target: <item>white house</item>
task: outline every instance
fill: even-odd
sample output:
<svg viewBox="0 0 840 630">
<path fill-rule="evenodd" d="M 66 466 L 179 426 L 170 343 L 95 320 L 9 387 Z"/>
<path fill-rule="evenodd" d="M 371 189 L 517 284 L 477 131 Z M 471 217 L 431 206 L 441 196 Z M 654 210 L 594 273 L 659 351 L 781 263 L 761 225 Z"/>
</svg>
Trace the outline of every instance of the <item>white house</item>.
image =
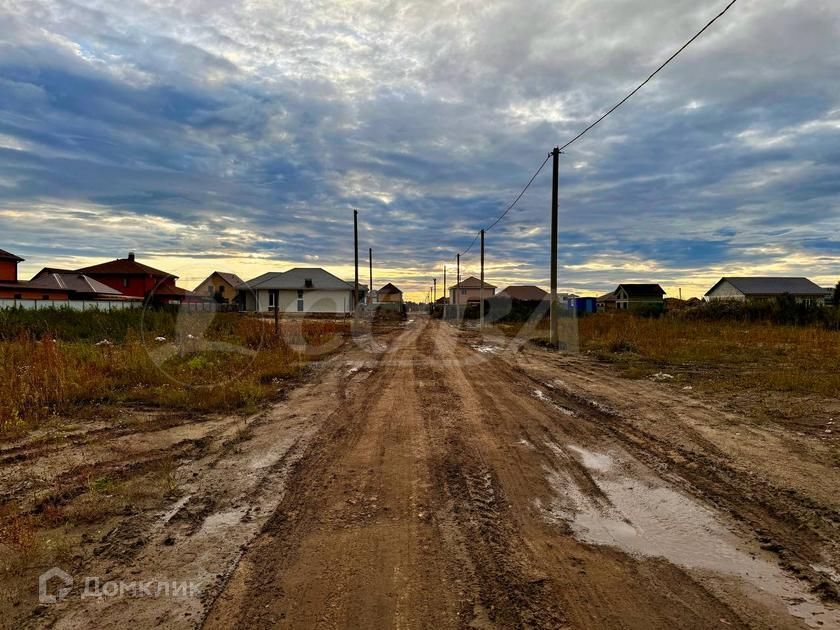
<svg viewBox="0 0 840 630">
<path fill-rule="evenodd" d="M 321 268 L 294 268 L 285 272 L 268 272 L 238 287 L 244 299 L 244 307 L 245 311 L 273 312 L 276 305 L 281 313 L 324 313 L 345 314 L 353 311 L 353 286 Z"/>
<path fill-rule="evenodd" d="M 719 300 L 758 301 L 772 299 L 785 295 L 790 295 L 799 303 L 818 305 L 824 304 L 826 294 L 824 289 L 804 277 L 722 277 L 704 296 L 710 301 Z"/>
</svg>

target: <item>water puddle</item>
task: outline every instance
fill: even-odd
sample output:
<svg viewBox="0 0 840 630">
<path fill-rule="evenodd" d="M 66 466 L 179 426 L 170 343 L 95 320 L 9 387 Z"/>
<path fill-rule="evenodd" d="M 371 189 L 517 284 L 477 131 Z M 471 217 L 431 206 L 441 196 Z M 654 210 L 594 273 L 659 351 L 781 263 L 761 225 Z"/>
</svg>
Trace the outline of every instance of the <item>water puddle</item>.
<svg viewBox="0 0 840 630">
<path fill-rule="evenodd" d="M 575 412 L 556 403 L 541 390 L 537 388 L 533 390 L 533 395 L 539 400 L 549 405 L 553 408 L 565 415 L 570 416 L 575 416 Z"/>
<path fill-rule="evenodd" d="M 208 516 L 204 521 L 201 528 L 200 533 L 205 534 L 215 534 L 237 526 L 241 523 L 243 518 L 247 513 L 246 507 L 227 511 L 214 513 Z"/>
<path fill-rule="evenodd" d="M 561 460 L 575 459 L 586 470 L 603 495 L 593 496 L 581 490 L 562 466 L 546 474 L 557 496 L 550 506 L 544 507 L 547 518 L 553 522 L 567 522 L 577 538 L 587 543 L 612 546 L 634 555 L 663 558 L 676 565 L 736 577 L 766 593 L 784 601 L 790 614 L 812 627 L 840 627 L 840 610 L 827 608 L 797 580 L 785 574 L 776 564 L 753 555 L 744 549 L 745 545 L 707 508 L 690 497 L 665 486 L 661 480 L 640 470 L 635 478 L 627 474 L 631 461 L 620 466 L 614 455 L 594 452 L 575 445 L 560 446 L 548 444 Z"/>
<path fill-rule="evenodd" d="M 480 353 L 487 354 L 497 354 L 500 349 L 498 346 L 490 345 L 478 345 L 472 347 Z"/>
</svg>

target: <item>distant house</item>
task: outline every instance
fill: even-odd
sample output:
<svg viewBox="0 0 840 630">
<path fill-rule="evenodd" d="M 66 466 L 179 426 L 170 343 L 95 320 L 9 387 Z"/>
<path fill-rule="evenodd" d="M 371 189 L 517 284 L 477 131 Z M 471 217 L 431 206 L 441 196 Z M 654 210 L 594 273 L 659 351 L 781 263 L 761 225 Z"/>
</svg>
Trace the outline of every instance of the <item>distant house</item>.
<svg viewBox="0 0 840 630">
<path fill-rule="evenodd" d="M 139 301 L 139 299 L 125 296 L 119 291 L 79 272 L 49 268 L 44 268 L 29 281 L 19 280 L 17 266 L 23 259 L 4 250 L 0 250 L 0 299 L 32 301 L 42 302 L 57 301 L 62 302 L 61 306 L 71 306 L 75 308 L 84 308 L 83 302 L 99 301 L 104 302 L 120 302 Z M 33 303 L 26 307 L 34 307 Z"/>
<path fill-rule="evenodd" d="M 664 298 L 665 292 L 659 284 L 638 284 L 622 283 L 614 290 L 616 307 L 619 310 L 631 310 L 648 307 L 659 308 L 664 308 Z"/>
<path fill-rule="evenodd" d="M 495 295 L 494 298 L 506 298 L 525 301 L 540 301 L 544 299 L 548 299 L 548 293 L 544 290 L 534 285 L 510 285 Z"/>
<path fill-rule="evenodd" d="M 704 295 L 708 301 L 726 300 L 749 301 L 763 301 L 777 298 L 786 295 L 792 296 L 797 302 L 812 305 L 820 305 L 825 304 L 826 290 L 804 277 L 723 277 Z"/>
<path fill-rule="evenodd" d="M 266 312 L 297 313 L 343 314 L 351 312 L 353 308 L 353 286 L 321 268 L 294 268 L 284 272 L 268 272 L 245 283 L 240 300 L 246 311 Z"/>
<path fill-rule="evenodd" d="M 596 298 L 597 307 L 597 311 L 601 312 L 604 311 L 616 310 L 616 297 L 615 292 L 610 292 Z"/>
<path fill-rule="evenodd" d="M 194 295 L 189 291 L 176 286 L 177 276 L 148 266 L 137 262 L 133 252 L 129 252 L 128 257 L 124 259 L 118 259 L 76 270 L 77 271 L 119 291 L 124 295 L 141 298 L 156 304 L 178 304 L 193 299 Z"/>
<path fill-rule="evenodd" d="M 239 286 L 243 284 L 243 280 L 233 273 L 215 271 L 195 288 L 193 292 L 197 297 L 204 297 L 215 300 L 220 303 L 230 303 L 236 299 L 238 292 Z"/>
<path fill-rule="evenodd" d="M 18 264 L 24 261 L 24 259 L 0 248 L 0 299 L 21 300 L 56 300 L 67 301 L 70 296 L 70 290 L 56 287 L 50 287 L 34 285 L 30 282 L 18 280 Z"/>
<path fill-rule="evenodd" d="M 831 287 L 827 288 L 824 288 L 825 294 L 825 305 L 830 306 L 834 305 L 835 306 L 840 306 L 840 305 L 835 304 L 834 296 L 835 288 Z"/>
<path fill-rule="evenodd" d="M 486 282 L 482 286 L 481 281 L 477 278 L 470 276 L 449 289 L 450 295 L 450 303 L 458 305 L 464 305 L 472 302 L 475 303 L 479 302 L 482 298 L 486 299 L 492 297 L 495 293 L 496 287 Z"/>
<path fill-rule="evenodd" d="M 68 291 L 70 299 L 92 301 L 133 301 L 140 302 L 141 298 L 125 295 L 121 292 L 79 272 L 50 268 L 44 268 L 29 281 L 28 286 L 52 289 L 59 291 Z"/>
<path fill-rule="evenodd" d="M 378 290 L 377 293 L 379 303 L 397 303 L 401 304 L 403 301 L 403 294 L 401 290 L 391 283 L 388 283 Z"/>
</svg>

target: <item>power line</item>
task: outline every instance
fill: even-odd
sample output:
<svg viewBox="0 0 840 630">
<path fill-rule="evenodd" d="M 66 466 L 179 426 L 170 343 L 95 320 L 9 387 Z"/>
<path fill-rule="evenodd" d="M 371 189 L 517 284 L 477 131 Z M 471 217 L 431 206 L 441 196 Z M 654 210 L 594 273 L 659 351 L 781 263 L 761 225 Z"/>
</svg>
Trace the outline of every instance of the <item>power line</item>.
<svg viewBox="0 0 840 630">
<path fill-rule="evenodd" d="M 691 44 L 716 21 L 720 18 L 734 5 L 737 0 L 731 0 L 725 8 L 713 18 L 699 31 L 664 62 L 640 84 L 609 110 L 604 114 L 588 126 L 576 136 L 560 147 L 561 151 L 569 146 L 580 138 L 616 110 L 634 95 L 652 79 L 657 74 Z"/>
<path fill-rule="evenodd" d="M 509 204 L 501 215 L 487 227 L 483 230 L 488 231 L 498 224 L 519 201 L 545 166 L 551 156 L 550 152 L 541 165 L 537 169 L 528 182 L 511 204 Z M 470 245 L 461 254 L 462 256 L 468 253 L 480 235 L 480 231 L 479 229 Z"/>
<path fill-rule="evenodd" d="M 649 82 L 663 69 L 698 38 L 730 9 L 738 0 L 731 0 L 724 9 L 709 21 L 694 35 L 653 72 L 641 83 L 605 113 L 567 142 L 558 148 L 561 152 L 579 139 L 620 107 L 640 90 Z M 549 153 L 545 159 L 522 190 L 513 201 L 498 218 L 484 230 L 488 231 L 500 222 L 518 202 L 539 174 L 553 154 Z M 479 229 L 470 244 L 460 255 L 464 256 L 469 252 L 476 242 L 480 234 Z"/>
</svg>

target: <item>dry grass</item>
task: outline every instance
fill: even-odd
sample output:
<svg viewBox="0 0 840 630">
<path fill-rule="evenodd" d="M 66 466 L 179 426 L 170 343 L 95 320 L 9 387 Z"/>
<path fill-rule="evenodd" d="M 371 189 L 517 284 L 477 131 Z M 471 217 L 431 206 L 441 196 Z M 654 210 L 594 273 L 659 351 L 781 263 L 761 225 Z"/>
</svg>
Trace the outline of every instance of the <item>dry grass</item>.
<svg viewBox="0 0 840 630">
<path fill-rule="evenodd" d="M 177 337 L 165 342 L 143 339 L 137 331 L 129 331 L 123 343 L 99 346 L 88 340 L 68 341 L 58 340 L 48 334 L 38 339 L 26 332 L 13 339 L 0 341 L 0 382 L 4 383 L 4 395 L 0 400 L 0 434 L 20 434 L 53 417 L 71 415 L 86 406 L 109 404 L 136 403 L 163 408 L 204 412 L 242 409 L 252 410 L 261 402 L 275 395 L 281 383 L 300 374 L 308 362 L 340 347 L 350 324 L 328 320 L 298 320 L 283 322 L 279 339 L 273 335 L 273 324 L 259 319 L 227 315 L 219 322 L 212 323 L 206 338 L 192 337 L 190 323 L 179 320 Z"/>
<path fill-rule="evenodd" d="M 689 321 L 674 317 L 651 319 L 620 313 L 606 313 L 579 319 L 581 346 L 603 358 L 625 364 L 629 376 L 647 374 L 646 367 L 716 368 L 718 376 L 725 375 L 725 379 L 720 379 L 719 386 L 735 388 L 757 386 L 777 391 L 836 397 L 840 391 L 840 372 L 835 367 L 840 364 L 840 333 L 817 326 L 790 326 L 759 322 L 749 323 L 726 321 Z"/>
</svg>

